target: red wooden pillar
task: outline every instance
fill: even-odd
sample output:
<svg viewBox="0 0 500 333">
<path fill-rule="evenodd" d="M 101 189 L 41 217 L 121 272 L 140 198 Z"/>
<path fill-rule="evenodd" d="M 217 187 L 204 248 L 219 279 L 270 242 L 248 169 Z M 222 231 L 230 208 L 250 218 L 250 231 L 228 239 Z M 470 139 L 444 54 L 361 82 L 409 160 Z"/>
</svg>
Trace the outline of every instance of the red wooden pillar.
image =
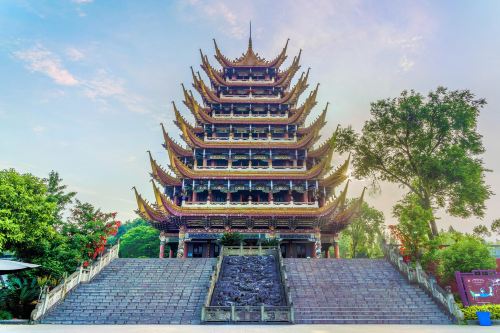
<svg viewBox="0 0 500 333">
<path fill-rule="evenodd" d="M 328 246 L 326 250 L 326 253 L 325 257 L 329 259 L 330 257 L 330 246 Z"/>
<path fill-rule="evenodd" d="M 186 242 L 184 242 L 184 245 L 183 258 L 187 258 L 188 252 L 188 243 Z"/>
<path fill-rule="evenodd" d="M 173 250 L 172 245 L 170 245 L 169 252 L 169 258 L 173 258 Z"/>
<path fill-rule="evenodd" d="M 195 190 L 193 188 L 192 197 L 192 201 L 193 203 L 197 202 L 197 194 Z"/>
<path fill-rule="evenodd" d="M 308 191 L 306 190 L 303 194 L 303 202 L 308 203 Z"/>
<path fill-rule="evenodd" d="M 340 259 L 340 256 L 339 243 L 337 240 L 334 244 L 334 253 L 335 259 Z"/>
<path fill-rule="evenodd" d="M 159 254 L 159 258 L 164 258 L 164 254 L 165 244 L 167 239 L 164 232 L 162 231 L 160 234 L 159 238 L 160 242 Z"/>
<path fill-rule="evenodd" d="M 268 194 L 268 201 L 269 203 L 273 202 L 273 194 L 271 190 Z"/>
<path fill-rule="evenodd" d="M 160 243 L 159 258 L 164 258 L 164 252 L 165 244 L 162 240 Z"/>
</svg>

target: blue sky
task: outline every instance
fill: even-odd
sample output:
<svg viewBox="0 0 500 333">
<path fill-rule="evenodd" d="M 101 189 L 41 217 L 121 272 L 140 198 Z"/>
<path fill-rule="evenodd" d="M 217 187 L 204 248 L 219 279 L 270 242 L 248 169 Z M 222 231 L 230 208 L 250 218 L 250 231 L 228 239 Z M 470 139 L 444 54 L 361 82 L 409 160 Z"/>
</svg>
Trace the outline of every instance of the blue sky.
<svg viewBox="0 0 500 333">
<path fill-rule="evenodd" d="M 118 211 L 122 219 L 134 218 L 135 203 L 130 189 L 134 184 L 146 196 L 150 195 L 148 149 L 164 164 L 168 164 L 166 154 L 161 146 L 160 121 L 176 136 L 178 132 L 173 123 L 171 100 L 182 106 L 180 83 L 190 86 L 190 66 L 199 68 L 199 49 L 212 56 L 213 52 L 212 38 L 216 38 L 225 55 L 235 57 L 245 50 L 248 34 L 248 22 L 252 20 L 254 48 L 268 58 L 275 56 L 288 38 L 290 59 L 303 48 L 302 68 L 311 67 L 310 83 L 320 82 L 319 104 L 312 117 L 329 101 L 331 106 L 324 132 L 325 138 L 339 123 L 360 129 L 369 115 L 369 103 L 377 99 L 396 96 L 404 89 L 413 89 L 425 93 L 441 85 L 454 89 L 470 89 L 479 97 L 487 98 L 488 104 L 481 116 L 479 125 L 487 150 L 484 159 L 490 170 L 486 179 L 496 193 L 500 192 L 500 146 L 497 129 L 500 124 L 498 87 L 500 83 L 500 25 L 497 18 L 500 8 L 499 1 L 208 1 L 115 1 L 89 0 L 41 1 L 0 1 L 0 169 L 11 167 L 43 177 L 52 169 L 58 171 L 72 190 L 79 192 L 79 197 L 109 211 Z M 396 185 L 384 184 L 381 193 L 366 198 L 370 203 L 383 210 L 390 219 L 390 208 L 403 192 Z M 451 223 L 463 230 L 470 230 L 479 220 L 464 221 L 441 214 L 440 226 L 445 227 Z M 494 196 L 488 203 L 485 225 L 500 217 L 500 208 Z M 358 195 L 364 184 L 358 181 L 352 188 L 351 196 Z"/>
</svg>

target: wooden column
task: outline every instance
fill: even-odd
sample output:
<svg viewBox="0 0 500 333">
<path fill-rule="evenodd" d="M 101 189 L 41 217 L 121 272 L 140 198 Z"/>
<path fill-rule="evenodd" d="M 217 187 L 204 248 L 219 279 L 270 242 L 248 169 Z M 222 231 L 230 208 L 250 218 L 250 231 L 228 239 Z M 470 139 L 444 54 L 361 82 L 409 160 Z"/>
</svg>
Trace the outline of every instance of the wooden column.
<svg viewBox="0 0 500 333">
<path fill-rule="evenodd" d="M 337 240 L 334 244 L 334 255 L 335 259 L 340 259 L 340 256 L 339 243 Z"/>
<path fill-rule="evenodd" d="M 160 241 L 159 258 L 164 258 L 164 250 L 166 241 L 166 237 L 163 231 L 159 234 L 161 235 L 159 237 Z"/>
<path fill-rule="evenodd" d="M 192 197 L 192 201 L 193 203 L 197 202 L 197 193 L 193 188 Z"/>
</svg>

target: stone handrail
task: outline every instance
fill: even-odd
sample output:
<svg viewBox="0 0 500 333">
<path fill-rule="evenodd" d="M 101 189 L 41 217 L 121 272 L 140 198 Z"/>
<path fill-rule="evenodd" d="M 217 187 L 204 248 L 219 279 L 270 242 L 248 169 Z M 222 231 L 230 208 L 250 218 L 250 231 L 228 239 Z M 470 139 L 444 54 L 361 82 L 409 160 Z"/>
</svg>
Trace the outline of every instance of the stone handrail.
<svg viewBox="0 0 500 333">
<path fill-rule="evenodd" d="M 396 245 L 391 245 L 383 241 L 382 244 L 382 249 L 387 260 L 392 264 L 407 278 L 410 283 L 416 283 L 420 286 L 439 304 L 455 319 L 460 322 L 464 320 L 464 315 L 456 303 L 452 293 L 446 291 L 438 285 L 435 278 L 429 275 L 422 269 L 421 265 L 417 261 L 415 268 L 412 267 L 406 263 L 404 261 L 398 250 L 400 246 Z"/>
<path fill-rule="evenodd" d="M 214 201 L 208 201 L 204 202 L 198 201 L 197 202 L 183 201 L 181 206 L 198 207 L 242 207 L 263 208 L 279 206 L 295 207 L 308 208 L 318 208 L 319 206 L 317 201 L 311 202 L 279 202 L 275 201 L 271 202 L 256 202 L 252 201 L 238 202 L 234 202 L 222 201 L 218 202 Z"/>
<path fill-rule="evenodd" d="M 209 289 L 207 295 L 205 302 L 205 306 L 210 306 L 210 301 L 212 297 L 216 282 L 217 282 L 219 274 L 221 269 L 223 257 L 224 250 L 224 246 L 221 246 L 221 247 L 217 261 L 216 265 L 211 277 Z M 203 319 L 203 311 L 202 313 L 202 321 Z"/>
<path fill-rule="evenodd" d="M 57 286 L 50 290 L 46 286 L 42 291 L 39 298 L 39 301 L 31 314 L 31 320 L 36 321 L 40 319 L 55 305 L 62 301 L 68 293 L 80 284 L 85 282 L 89 282 L 105 267 L 114 259 L 118 258 L 119 248 L 119 243 L 118 243 L 91 265 L 87 267 L 80 266 L 78 270 L 68 276 Z"/>
</svg>

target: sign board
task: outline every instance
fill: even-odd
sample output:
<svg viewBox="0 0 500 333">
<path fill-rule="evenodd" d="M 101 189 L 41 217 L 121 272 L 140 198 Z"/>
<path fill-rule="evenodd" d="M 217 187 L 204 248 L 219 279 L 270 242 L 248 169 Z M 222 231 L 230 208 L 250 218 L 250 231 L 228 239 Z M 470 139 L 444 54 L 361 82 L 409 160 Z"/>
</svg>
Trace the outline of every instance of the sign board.
<svg viewBox="0 0 500 333">
<path fill-rule="evenodd" d="M 459 292 L 464 306 L 491 304 L 500 304 L 500 273 L 492 270 L 479 270 L 468 273 L 455 272 L 455 275 Z"/>
</svg>

